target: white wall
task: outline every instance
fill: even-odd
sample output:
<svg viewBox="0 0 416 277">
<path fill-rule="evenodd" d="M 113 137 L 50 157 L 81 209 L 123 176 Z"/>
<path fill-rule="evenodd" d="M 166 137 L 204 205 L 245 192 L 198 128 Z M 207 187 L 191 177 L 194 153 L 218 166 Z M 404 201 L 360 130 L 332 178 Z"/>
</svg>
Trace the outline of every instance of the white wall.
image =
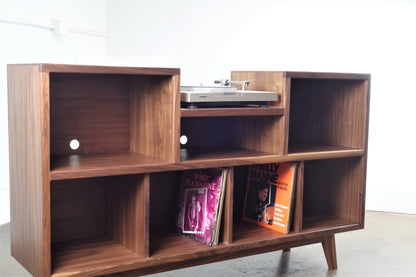
<svg viewBox="0 0 416 277">
<path fill-rule="evenodd" d="M 215 79 L 229 77 L 230 70 L 270 70 L 327 71 L 372 73 L 369 152 L 367 187 L 367 209 L 397 212 L 416 213 L 416 182 L 412 175 L 414 167 L 411 158 L 416 156 L 416 151 L 413 143 L 416 139 L 412 121 L 416 116 L 414 105 L 416 92 L 414 82 L 416 58 L 414 51 L 416 44 L 414 33 L 416 5 L 413 1 L 324 1 L 242 0 L 174 0 L 170 1 L 158 0 L 149 1 L 139 0 L 68 0 L 64 1 L 42 0 L 0 0 L 0 223 L 9 221 L 9 202 L 6 64 L 34 62 L 129 65 L 135 66 L 180 67 L 181 71 L 181 81 L 183 85 L 209 84 Z M 63 37 L 55 37 L 50 30 L 46 29 L 6 23 L 1 20 L 8 19 L 27 21 L 48 25 L 54 17 L 60 19 L 65 25 L 109 34 L 108 38 L 69 32 Z"/>
<path fill-rule="evenodd" d="M 9 221 L 9 181 L 8 158 L 7 87 L 7 64 L 16 63 L 37 63 L 41 62 L 87 64 L 104 64 L 106 60 L 106 38 L 99 33 L 106 33 L 106 1 L 94 0 L 76 0 L 64 1 L 42 0 L 35 1 L 13 0 L 8 1 L 0 0 L 0 121 L 0 224 L 4 223 Z M 50 29 L 13 23 L 7 23 L 13 21 L 45 25 L 51 25 L 52 19 L 58 19 L 66 26 L 68 31 L 77 29 L 97 31 L 98 35 L 92 35 L 70 32 L 65 33 L 63 37 L 54 36 Z"/>
<path fill-rule="evenodd" d="M 108 53 L 109 61 L 115 64 L 180 67 L 182 85 L 208 84 L 215 79 L 229 77 L 230 70 L 275 70 L 322 71 L 372 73 L 368 174 L 367 179 L 367 209 L 409 213 L 416 213 L 416 181 L 413 177 L 416 134 L 413 121 L 416 117 L 414 80 L 416 59 L 415 48 L 416 5 L 414 1 L 327 1 L 215 0 L 207 1 L 185 0 L 168 1 L 158 0 L 149 1 L 117 0 L 108 0 Z"/>
</svg>

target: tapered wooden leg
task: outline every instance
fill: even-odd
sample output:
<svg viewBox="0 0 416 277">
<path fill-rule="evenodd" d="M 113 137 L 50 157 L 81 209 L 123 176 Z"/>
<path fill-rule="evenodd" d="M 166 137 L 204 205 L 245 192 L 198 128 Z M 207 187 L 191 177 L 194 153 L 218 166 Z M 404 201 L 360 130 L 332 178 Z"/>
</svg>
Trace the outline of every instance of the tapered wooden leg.
<svg viewBox="0 0 416 277">
<path fill-rule="evenodd" d="M 285 248 L 287 249 L 283 249 L 283 252 L 290 252 L 290 248 Z"/>
<path fill-rule="evenodd" d="M 337 269 L 337 261 L 336 254 L 335 241 L 335 237 L 334 235 L 330 235 L 330 236 L 325 237 L 322 242 L 322 244 L 327 263 L 330 270 L 335 269 Z"/>
</svg>

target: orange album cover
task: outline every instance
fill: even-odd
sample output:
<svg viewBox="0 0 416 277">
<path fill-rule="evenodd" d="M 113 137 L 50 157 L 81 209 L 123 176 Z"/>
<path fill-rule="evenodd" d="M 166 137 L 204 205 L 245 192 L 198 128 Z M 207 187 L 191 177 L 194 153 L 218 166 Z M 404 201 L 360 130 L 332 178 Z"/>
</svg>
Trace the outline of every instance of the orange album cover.
<svg viewBox="0 0 416 277">
<path fill-rule="evenodd" d="M 243 214 L 244 219 L 285 234 L 289 232 L 292 205 L 294 193 L 294 186 L 296 174 L 296 163 L 274 163 L 272 164 L 251 165 L 249 171 L 246 192 Z"/>
</svg>

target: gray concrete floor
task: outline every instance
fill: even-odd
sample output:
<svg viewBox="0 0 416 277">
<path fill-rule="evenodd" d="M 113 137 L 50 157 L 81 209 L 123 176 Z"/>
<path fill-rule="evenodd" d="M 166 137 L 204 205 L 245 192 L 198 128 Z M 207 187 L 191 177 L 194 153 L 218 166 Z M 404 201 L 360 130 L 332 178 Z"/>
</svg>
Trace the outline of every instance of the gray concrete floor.
<svg viewBox="0 0 416 277">
<path fill-rule="evenodd" d="M 376 212 L 367 211 L 365 229 L 336 235 L 336 243 L 338 266 L 338 270 L 328 270 L 321 245 L 317 244 L 295 248 L 288 252 L 279 251 L 221 262 L 151 275 L 147 277 L 170 277 L 179 276 L 183 277 L 204 276 L 210 277 L 223 276 L 231 277 L 250 276 L 262 277 L 271 276 L 306 276 L 310 277 L 355 276 L 416 276 L 416 215 L 412 215 Z M 0 277 L 32 276 L 10 256 L 10 243 L 9 224 L 0 225 L 1 246 Z"/>
</svg>

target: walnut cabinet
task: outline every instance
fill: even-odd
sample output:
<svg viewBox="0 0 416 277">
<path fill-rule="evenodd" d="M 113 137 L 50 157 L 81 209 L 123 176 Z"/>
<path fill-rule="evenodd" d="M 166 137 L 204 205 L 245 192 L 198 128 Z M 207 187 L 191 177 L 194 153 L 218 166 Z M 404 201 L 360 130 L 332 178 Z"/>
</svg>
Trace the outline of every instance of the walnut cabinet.
<svg viewBox="0 0 416 277">
<path fill-rule="evenodd" d="M 135 276 L 294 247 L 321 242 L 329 268 L 337 268 L 334 234 L 363 228 L 366 175 L 370 74 L 358 74 L 264 71 L 231 73 L 231 80 L 251 80 L 250 89 L 278 91 L 280 100 L 263 107 L 180 109 L 180 69 L 116 67 L 42 64 L 8 65 L 8 100 L 10 153 L 11 239 L 11 253 L 33 276 Z M 228 175 L 220 242 L 218 246 L 210 247 L 177 233 L 174 228 L 176 204 L 181 173 L 187 169 L 227 167 Z M 298 162 L 296 192 L 290 232 L 284 235 L 241 220 L 248 165 L 286 161 Z M 188 143 L 180 145 L 180 135 L 187 135 Z"/>
</svg>

